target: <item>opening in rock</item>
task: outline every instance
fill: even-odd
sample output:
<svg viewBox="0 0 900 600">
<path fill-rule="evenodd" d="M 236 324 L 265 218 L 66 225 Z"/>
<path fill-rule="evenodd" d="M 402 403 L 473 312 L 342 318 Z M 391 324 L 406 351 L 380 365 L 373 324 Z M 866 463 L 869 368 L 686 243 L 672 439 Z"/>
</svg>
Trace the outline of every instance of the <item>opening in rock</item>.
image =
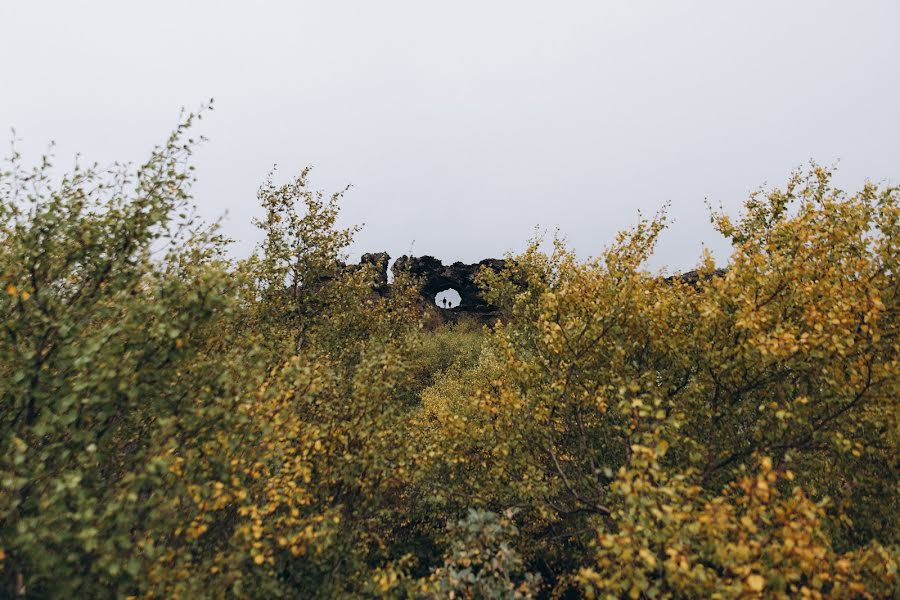
<svg viewBox="0 0 900 600">
<path fill-rule="evenodd" d="M 455 307 L 459 305 L 461 301 L 461 295 L 454 289 L 450 288 L 440 292 L 435 296 L 435 302 L 437 306 L 443 309 L 447 309 Z"/>
</svg>

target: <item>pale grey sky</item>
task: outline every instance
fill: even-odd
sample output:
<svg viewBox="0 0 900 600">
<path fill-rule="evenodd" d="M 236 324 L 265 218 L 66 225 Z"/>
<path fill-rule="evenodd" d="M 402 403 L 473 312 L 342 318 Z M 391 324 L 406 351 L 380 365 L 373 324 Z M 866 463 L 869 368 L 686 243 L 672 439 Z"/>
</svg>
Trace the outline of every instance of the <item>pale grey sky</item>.
<svg viewBox="0 0 900 600">
<path fill-rule="evenodd" d="M 813 159 L 829 165 L 839 161 L 839 184 L 854 189 L 865 180 L 900 181 L 900 4 L 897 0 L 723 1 L 388 1 L 86 1 L 0 0 L 0 128 L 15 126 L 29 156 L 35 157 L 49 140 L 56 140 L 60 166 L 76 152 L 100 161 L 139 160 L 172 128 L 180 106 L 193 107 L 214 96 L 216 107 L 199 129 L 211 139 L 197 155 L 197 200 L 205 217 L 227 214 L 224 231 L 239 240 L 234 253 L 245 256 L 259 237 L 249 220 L 258 213 L 254 192 L 275 162 L 281 179 L 313 163 L 313 183 L 330 191 L 352 183 L 344 204 L 345 223 L 366 223 L 353 251 L 432 254 L 446 261 L 473 261 L 521 248 L 537 226 L 559 229 L 582 255 L 594 254 L 620 229 L 671 200 L 673 223 L 652 266 L 679 270 L 695 264 L 704 241 L 724 261 L 727 250 L 710 228 L 704 199 L 735 209 L 752 188 L 784 182 L 791 170 Z"/>
</svg>

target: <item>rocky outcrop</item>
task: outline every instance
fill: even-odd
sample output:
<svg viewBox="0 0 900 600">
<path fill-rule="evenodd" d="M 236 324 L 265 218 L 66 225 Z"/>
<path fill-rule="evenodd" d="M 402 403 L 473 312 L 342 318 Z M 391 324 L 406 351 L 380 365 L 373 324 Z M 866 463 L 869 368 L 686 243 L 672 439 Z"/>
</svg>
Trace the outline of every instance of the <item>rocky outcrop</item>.
<svg viewBox="0 0 900 600">
<path fill-rule="evenodd" d="M 680 281 L 696 288 L 700 286 L 701 282 L 714 278 L 722 277 L 726 274 L 726 270 L 722 269 L 716 269 L 711 273 L 707 273 L 701 274 L 699 271 L 695 270 L 690 271 L 677 275 L 670 276 L 665 278 L 666 282 L 671 283 L 676 281 Z"/>
<path fill-rule="evenodd" d="M 367 253 L 362 255 L 359 266 L 370 266 L 374 277 L 373 284 L 373 290 L 382 295 L 386 294 L 389 288 L 388 273 L 388 266 L 390 259 L 389 253 L 384 252 L 378 253 Z"/>
<path fill-rule="evenodd" d="M 452 308 L 438 311 L 449 319 L 464 315 L 470 315 L 487 320 L 496 315 L 497 308 L 488 304 L 482 297 L 475 279 L 483 266 L 498 272 L 504 268 L 505 261 L 498 259 L 486 259 L 472 265 L 458 262 L 445 266 L 440 259 L 430 256 L 400 256 L 394 264 L 391 271 L 394 275 L 404 272 L 409 273 L 420 282 L 420 293 L 424 303 L 437 309 L 435 301 L 438 293 L 453 288 L 460 296 L 460 303 Z M 372 278 L 372 288 L 375 293 L 383 296 L 390 293 L 388 274 L 390 256 L 385 252 L 363 254 L 358 264 L 345 266 L 349 270 L 356 270 L 366 267 Z"/>
<path fill-rule="evenodd" d="M 461 297 L 459 305 L 449 309 L 458 313 L 467 313 L 479 315 L 493 314 L 497 308 L 488 304 L 482 297 L 475 278 L 482 268 L 489 268 L 498 272 L 504 268 L 505 261 L 498 259 L 486 259 L 474 264 L 456 262 L 449 265 L 443 265 L 442 261 L 431 256 L 414 257 L 402 255 L 393 265 L 392 271 L 395 275 L 402 272 L 410 273 L 421 282 L 421 294 L 428 301 L 434 305 L 437 294 L 448 289 L 455 289 Z"/>
<path fill-rule="evenodd" d="M 469 264 L 460 262 L 444 265 L 441 260 L 431 256 L 414 257 L 404 255 L 397 259 L 390 270 L 396 276 L 401 273 L 409 273 L 421 283 L 420 292 L 424 304 L 436 309 L 436 296 L 441 292 L 452 288 L 460 294 L 460 303 L 452 308 L 436 311 L 449 320 L 454 320 L 463 315 L 469 315 L 485 322 L 489 322 L 498 316 L 498 309 L 485 301 L 476 282 L 476 277 L 483 267 L 499 272 L 506 266 L 506 261 L 501 259 L 485 259 L 477 263 Z M 391 292 L 388 276 L 388 267 L 391 257 L 385 252 L 363 254 L 358 265 L 348 265 L 348 269 L 358 269 L 367 266 L 372 274 L 372 290 L 383 297 Z M 713 272 L 702 274 L 696 270 L 665 278 L 665 282 L 681 281 L 698 289 L 704 281 L 711 278 L 724 276 L 725 270 L 718 269 Z"/>
</svg>

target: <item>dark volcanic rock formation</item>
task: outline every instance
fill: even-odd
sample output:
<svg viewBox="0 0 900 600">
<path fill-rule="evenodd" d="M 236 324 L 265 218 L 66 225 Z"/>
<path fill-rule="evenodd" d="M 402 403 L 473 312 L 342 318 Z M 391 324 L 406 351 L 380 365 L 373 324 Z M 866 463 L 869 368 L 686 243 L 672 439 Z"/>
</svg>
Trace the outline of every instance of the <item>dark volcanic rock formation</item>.
<svg viewBox="0 0 900 600">
<path fill-rule="evenodd" d="M 440 260 L 430 256 L 415 257 L 401 256 L 393 265 L 392 271 L 395 275 L 402 272 L 409 273 L 421 281 L 421 294 L 434 305 L 437 294 L 451 288 L 457 291 L 461 297 L 460 304 L 451 310 L 462 313 L 488 315 L 496 312 L 496 307 L 491 306 L 482 298 L 475 279 L 482 267 L 498 271 L 503 269 L 506 261 L 498 259 L 486 259 L 474 264 L 458 262 L 445 266 Z"/>
<path fill-rule="evenodd" d="M 497 308 L 488 304 L 482 297 L 475 280 L 481 268 L 486 267 L 498 272 L 504 268 L 506 261 L 497 259 L 486 259 L 474 264 L 456 262 L 450 265 L 444 265 L 440 260 L 430 256 L 415 257 L 401 256 L 392 267 L 392 273 L 396 275 L 402 272 L 408 272 L 421 283 L 420 293 L 424 302 L 437 309 L 435 302 L 437 294 L 448 289 L 455 289 L 460 294 L 460 304 L 450 309 L 439 312 L 450 320 L 462 315 L 471 315 L 488 321 L 496 315 Z M 391 257 L 385 252 L 363 254 L 358 264 L 345 266 L 349 270 L 367 268 L 372 275 L 372 290 L 383 297 L 391 292 L 388 280 L 388 265 Z"/>
<path fill-rule="evenodd" d="M 670 276 L 665 278 L 665 281 L 670 283 L 679 280 L 695 288 L 700 286 L 701 282 L 714 278 L 723 277 L 726 273 L 726 269 L 715 269 L 712 273 L 706 274 L 701 274 L 699 271 L 695 270 L 690 271 L 677 275 Z"/>
<path fill-rule="evenodd" d="M 499 273 L 506 265 L 506 261 L 501 259 L 486 259 L 474 264 L 466 264 L 459 261 L 445 266 L 440 259 L 430 256 L 413 257 L 404 255 L 398 258 L 391 269 L 394 276 L 405 272 L 410 274 L 421 283 L 420 292 L 424 304 L 436 309 L 436 295 L 448 289 L 455 289 L 460 294 L 460 304 L 450 309 L 436 311 L 448 320 L 455 321 L 459 316 L 470 315 L 485 322 L 489 322 L 498 316 L 498 309 L 485 301 L 475 280 L 480 270 L 485 267 Z M 359 264 L 346 266 L 349 270 L 369 267 L 372 274 L 372 290 L 383 297 L 391 292 L 388 280 L 388 265 L 391 257 L 385 252 L 363 254 Z M 696 288 L 701 287 L 703 282 L 711 278 L 724 276 L 726 272 L 720 268 L 711 273 L 702 274 L 697 271 L 692 271 L 668 277 L 664 281 L 671 283 L 681 281 Z"/>
<path fill-rule="evenodd" d="M 378 253 L 367 253 L 362 255 L 359 266 L 370 265 L 375 278 L 373 284 L 373 289 L 378 293 L 382 295 L 386 294 L 388 290 L 388 276 L 387 274 L 390 257 L 388 253 L 384 252 Z"/>
</svg>

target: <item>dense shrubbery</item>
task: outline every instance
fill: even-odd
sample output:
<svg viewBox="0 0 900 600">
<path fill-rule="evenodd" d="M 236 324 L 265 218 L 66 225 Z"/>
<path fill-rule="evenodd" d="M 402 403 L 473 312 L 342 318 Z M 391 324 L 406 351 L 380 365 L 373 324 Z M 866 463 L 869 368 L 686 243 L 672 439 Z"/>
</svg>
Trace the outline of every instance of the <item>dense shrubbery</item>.
<svg viewBox="0 0 900 600">
<path fill-rule="evenodd" d="M 27 171 L 15 155 L 0 179 L 0 396 L 0 597 L 547 597 L 674 598 L 707 597 L 893 597 L 897 596 L 899 385 L 897 264 L 900 190 L 870 186 L 851 196 L 830 187 L 830 174 L 819 167 L 793 177 L 786 188 L 752 196 L 739 220 L 714 214 L 714 222 L 735 248 L 722 276 L 706 256 L 697 285 L 652 275 L 643 267 L 665 225 L 664 216 L 640 223 L 593 260 L 581 261 L 558 242 L 549 254 L 534 245 L 500 273 L 483 272 L 482 287 L 504 316 L 492 329 L 429 326 L 413 282 L 399 276 L 386 299 L 371 293 L 371 272 L 343 269 L 340 261 L 354 231 L 335 228 L 339 198 L 309 190 L 306 172 L 282 187 L 268 182 L 260 190 L 265 240 L 253 257 L 236 263 L 225 258 L 226 241 L 190 217 L 189 120 L 141 167 L 81 168 L 56 181 L 46 163 Z"/>
</svg>

